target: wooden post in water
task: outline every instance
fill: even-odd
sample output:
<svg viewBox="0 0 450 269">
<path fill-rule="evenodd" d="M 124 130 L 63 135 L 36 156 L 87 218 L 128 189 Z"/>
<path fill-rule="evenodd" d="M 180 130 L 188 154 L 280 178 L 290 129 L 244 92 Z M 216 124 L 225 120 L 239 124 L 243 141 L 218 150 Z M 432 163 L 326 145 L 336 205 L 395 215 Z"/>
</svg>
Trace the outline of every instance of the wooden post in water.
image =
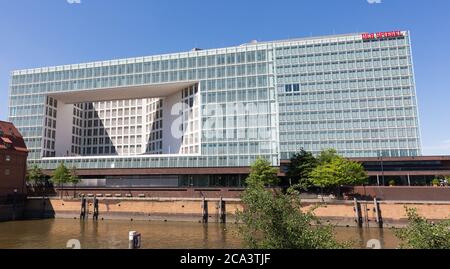
<svg viewBox="0 0 450 269">
<path fill-rule="evenodd" d="M 94 197 L 94 209 L 93 218 L 94 220 L 98 220 L 99 212 L 99 201 L 97 197 Z"/>
<path fill-rule="evenodd" d="M 202 223 L 208 223 L 208 201 L 204 198 L 206 197 L 203 197 L 202 202 Z"/>
<path fill-rule="evenodd" d="M 12 221 L 15 221 L 16 219 L 17 202 L 17 189 L 14 189 L 13 200 L 12 216 Z"/>
<path fill-rule="evenodd" d="M 80 219 L 85 220 L 86 216 L 86 198 L 83 196 L 81 199 L 81 206 Z"/>
<path fill-rule="evenodd" d="M 355 197 L 354 199 L 354 207 L 355 217 L 355 221 L 358 225 L 358 227 L 362 228 L 363 222 L 362 214 L 361 209 L 361 205 Z"/>
<path fill-rule="evenodd" d="M 46 207 L 46 199 L 44 195 L 42 197 L 42 207 L 41 218 L 44 218 L 45 217 Z"/>
<path fill-rule="evenodd" d="M 222 197 L 221 196 L 219 203 L 219 219 L 220 223 L 226 223 L 226 204 Z"/>
<path fill-rule="evenodd" d="M 378 225 L 379 228 L 383 228 L 383 220 L 381 212 L 380 205 L 377 199 L 378 198 L 374 198 L 374 208 L 376 217 L 376 221 Z"/>
</svg>

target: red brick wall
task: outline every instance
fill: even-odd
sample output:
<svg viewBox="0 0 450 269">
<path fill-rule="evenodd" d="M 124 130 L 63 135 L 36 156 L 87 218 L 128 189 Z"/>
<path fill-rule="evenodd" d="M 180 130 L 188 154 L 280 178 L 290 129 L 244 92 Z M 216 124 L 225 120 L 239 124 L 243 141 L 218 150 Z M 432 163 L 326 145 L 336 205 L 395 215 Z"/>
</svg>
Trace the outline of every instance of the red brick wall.
<svg viewBox="0 0 450 269">
<path fill-rule="evenodd" d="M 26 192 L 25 185 L 26 164 L 27 154 L 22 152 L 18 152 L 11 150 L 4 150 L 0 149 L 0 197 L 4 197 L 14 192 L 14 189 L 17 189 L 18 194 L 22 194 Z M 5 173 L 8 168 L 9 170 L 9 176 Z M 7 156 L 10 156 L 10 161 L 7 161 Z"/>
<path fill-rule="evenodd" d="M 412 187 L 400 186 L 385 187 L 383 186 L 357 186 L 344 189 L 343 192 L 351 196 L 367 197 L 371 199 L 373 198 L 377 198 L 381 200 L 398 201 L 450 201 L 450 187 L 424 187 L 410 186 Z"/>
</svg>

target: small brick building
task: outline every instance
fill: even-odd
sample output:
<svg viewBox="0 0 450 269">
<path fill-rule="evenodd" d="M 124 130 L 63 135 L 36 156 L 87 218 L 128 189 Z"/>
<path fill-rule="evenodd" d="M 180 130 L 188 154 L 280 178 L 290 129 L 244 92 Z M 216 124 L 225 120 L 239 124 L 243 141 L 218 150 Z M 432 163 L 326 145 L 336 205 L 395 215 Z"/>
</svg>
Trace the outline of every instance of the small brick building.
<svg viewBox="0 0 450 269">
<path fill-rule="evenodd" d="M 26 177 L 28 151 L 22 136 L 12 123 L 0 121 L 0 201 L 5 200 L 16 192 L 21 196 L 26 193 L 25 177 Z"/>
</svg>

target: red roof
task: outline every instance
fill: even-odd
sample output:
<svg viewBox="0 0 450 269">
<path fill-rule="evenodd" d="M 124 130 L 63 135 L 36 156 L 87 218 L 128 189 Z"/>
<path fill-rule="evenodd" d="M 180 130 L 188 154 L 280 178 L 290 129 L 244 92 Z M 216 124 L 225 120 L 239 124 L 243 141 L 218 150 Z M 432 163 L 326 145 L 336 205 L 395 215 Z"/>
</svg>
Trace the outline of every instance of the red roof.
<svg viewBox="0 0 450 269">
<path fill-rule="evenodd" d="M 22 152 L 28 152 L 26 145 L 22 136 L 12 123 L 8 122 L 0 121 L 0 149 L 4 150 L 6 149 L 10 149 Z"/>
</svg>

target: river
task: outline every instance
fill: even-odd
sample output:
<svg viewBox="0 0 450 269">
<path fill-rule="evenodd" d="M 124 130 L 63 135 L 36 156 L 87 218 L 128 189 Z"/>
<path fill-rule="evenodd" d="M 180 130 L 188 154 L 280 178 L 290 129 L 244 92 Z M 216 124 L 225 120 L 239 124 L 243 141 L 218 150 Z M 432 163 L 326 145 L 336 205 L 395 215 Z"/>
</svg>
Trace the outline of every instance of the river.
<svg viewBox="0 0 450 269">
<path fill-rule="evenodd" d="M 8 222 L 0 223 L 0 249 L 59 249 L 66 248 L 67 242 L 72 239 L 79 240 L 82 249 L 123 249 L 128 248 L 128 231 L 139 231 L 142 235 L 142 248 L 149 249 L 233 249 L 242 248 L 242 243 L 236 234 L 236 226 L 232 224 L 223 225 L 214 223 L 206 224 L 183 222 L 157 222 L 108 220 L 95 222 L 66 219 L 49 219 L 45 220 L 39 220 Z M 391 229 L 372 229 L 342 228 L 336 227 L 335 234 L 337 240 L 352 241 L 354 248 L 365 248 L 368 240 L 379 239 L 383 248 L 397 248 L 398 242 Z"/>
</svg>

